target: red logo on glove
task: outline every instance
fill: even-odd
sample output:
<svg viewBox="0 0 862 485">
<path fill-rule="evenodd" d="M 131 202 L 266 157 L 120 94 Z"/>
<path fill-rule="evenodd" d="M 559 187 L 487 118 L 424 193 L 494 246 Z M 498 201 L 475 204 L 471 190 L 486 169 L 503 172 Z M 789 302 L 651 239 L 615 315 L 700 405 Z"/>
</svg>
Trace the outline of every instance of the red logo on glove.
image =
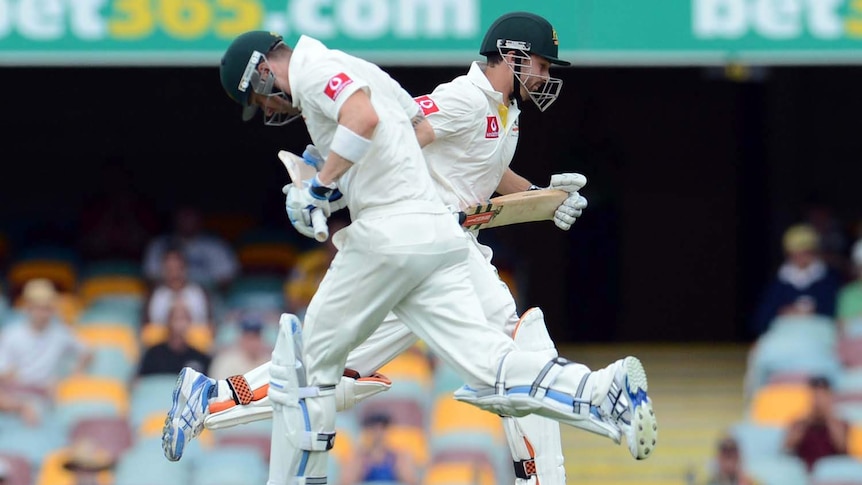
<svg viewBox="0 0 862 485">
<path fill-rule="evenodd" d="M 413 99 L 419 104 L 419 105 L 422 110 L 424 115 L 427 116 L 431 114 L 439 111 L 439 109 L 435 102 L 429 96 L 425 95 Z"/>
<path fill-rule="evenodd" d="M 353 83 L 353 81 L 346 73 L 340 73 L 330 78 L 324 91 L 324 92 L 330 99 L 335 100 L 346 87 Z"/>
<path fill-rule="evenodd" d="M 492 115 L 493 116 L 487 116 L 487 122 L 486 133 L 485 135 L 486 139 L 494 139 L 499 137 L 500 131 L 499 122 L 497 119 L 497 117 Z"/>
</svg>

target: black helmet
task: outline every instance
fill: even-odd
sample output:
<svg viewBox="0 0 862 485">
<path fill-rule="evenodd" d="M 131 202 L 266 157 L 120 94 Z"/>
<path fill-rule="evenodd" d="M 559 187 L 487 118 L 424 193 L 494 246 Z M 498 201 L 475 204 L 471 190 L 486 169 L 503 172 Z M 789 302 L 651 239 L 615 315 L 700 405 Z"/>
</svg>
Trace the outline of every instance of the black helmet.
<svg viewBox="0 0 862 485">
<path fill-rule="evenodd" d="M 243 106 L 243 119 L 247 120 L 254 116 L 256 110 L 256 106 L 249 106 L 248 101 L 250 93 L 250 87 L 255 88 L 252 84 L 252 77 L 258 65 L 265 55 L 283 41 L 281 36 L 271 32 L 263 31 L 251 31 L 240 35 L 229 45 L 220 62 L 220 77 L 222 86 L 232 99 Z"/>
<path fill-rule="evenodd" d="M 522 50 L 527 53 L 539 55 L 554 64 L 568 67 L 572 63 L 558 59 L 558 47 L 559 43 L 556 31 L 546 19 L 533 13 L 525 12 L 512 12 L 499 17 L 488 29 L 481 45 L 480 54 L 486 56 L 499 53 L 498 46 L 504 50 L 508 47 Z"/>
</svg>

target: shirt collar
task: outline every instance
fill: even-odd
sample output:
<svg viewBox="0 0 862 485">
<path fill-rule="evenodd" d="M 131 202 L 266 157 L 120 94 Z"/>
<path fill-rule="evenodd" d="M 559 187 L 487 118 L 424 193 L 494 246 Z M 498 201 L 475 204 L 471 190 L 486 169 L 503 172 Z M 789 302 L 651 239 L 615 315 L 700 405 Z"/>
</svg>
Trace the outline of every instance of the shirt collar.
<svg viewBox="0 0 862 485">
<path fill-rule="evenodd" d="M 484 64 L 474 60 L 467 74 L 467 79 L 472 83 L 483 91 L 490 98 L 498 104 L 503 104 L 503 94 L 495 90 L 492 86 L 482 70 L 483 65 Z M 514 103 L 514 100 L 510 100 L 510 105 Z"/>
</svg>

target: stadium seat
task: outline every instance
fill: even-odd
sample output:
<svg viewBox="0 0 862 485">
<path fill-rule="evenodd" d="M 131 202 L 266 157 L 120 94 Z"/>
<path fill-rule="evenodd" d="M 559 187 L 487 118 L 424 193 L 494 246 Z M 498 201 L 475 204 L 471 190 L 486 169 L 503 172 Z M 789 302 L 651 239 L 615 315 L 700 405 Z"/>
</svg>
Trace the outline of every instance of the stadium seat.
<svg viewBox="0 0 862 485">
<path fill-rule="evenodd" d="M 504 430 L 499 416 L 490 412 L 482 410 L 472 405 L 458 401 L 450 396 L 442 395 L 435 400 L 432 407 L 429 432 L 433 436 L 440 436 L 448 434 L 473 433 L 485 434 L 492 437 L 504 444 L 505 437 Z"/>
<path fill-rule="evenodd" d="M 759 389 L 753 397 L 749 410 L 751 421 L 757 424 L 766 425 L 785 426 L 808 413 L 812 405 L 812 395 L 809 386 L 805 383 L 788 383 L 784 384 L 769 384 Z"/>
<path fill-rule="evenodd" d="M 251 276 L 242 276 L 233 282 L 225 297 L 225 307 L 230 310 L 253 310 L 257 312 L 284 312 L 285 304 L 283 290 L 284 276 L 276 276 L 249 275 Z"/>
<path fill-rule="evenodd" d="M 171 462 L 165 459 L 161 450 L 160 437 L 139 442 L 121 456 L 116 466 L 114 476 L 116 485 L 190 485 L 192 477 L 191 465 L 199 453 L 191 451 L 198 447 L 189 447 L 190 454 L 184 453 L 184 459 L 177 462 Z"/>
<path fill-rule="evenodd" d="M 105 276 L 115 276 L 142 277 L 142 273 L 141 262 L 134 260 L 129 260 L 120 259 L 116 260 L 102 260 L 85 262 L 82 269 L 80 279 L 84 281 L 90 278 Z"/>
<path fill-rule="evenodd" d="M 39 469 L 37 476 L 36 485 L 77 485 L 78 482 L 75 474 L 66 469 L 64 466 L 69 457 L 69 452 L 68 448 L 62 448 L 53 451 L 46 456 Z M 114 479 L 112 470 L 106 470 L 98 473 L 96 480 L 96 485 L 114 485 Z"/>
<path fill-rule="evenodd" d="M 777 456 L 783 454 L 783 443 L 786 432 L 786 428 L 779 426 L 760 425 L 749 421 L 743 421 L 735 424 L 731 427 L 730 432 L 737 442 L 740 450 L 740 455 L 743 460 L 757 460 L 763 457 L 767 458 Z"/>
<path fill-rule="evenodd" d="M 842 333 L 840 338 L 845 339 L 849 339 L 862 338 L 862 316 L 845 320 L 842 326 Z"/>
<path fill-rule="evenodd" d="M 88 325 L 75 327 L 75 332 L 79 338 L 93 349 L 108 348 L 113 348 L 121 350 L 127 359 L 129 364 L 137 363 L 141 355 L 140 348 L 136 333 L 131 327 L 122 323 L 107 323 L 109 322 L 97 323 L 93 322 Z"/>
<path fill-rule="evenodd" d="M 83 400 L 62 404 L 58 404 L 51 415 L 51 419 L 59 431 L 65 433 L 73 427 L 81 420 L 93 418 L 104 418 L 123 417 L 116 405 L 112 402 L 106 401 L 95 401 Z"/>
<path fill-rule="evenodd" d="M 64 446 L 66 442 L 67 434 L 64 430 L 59 430 L 53 426 L 53 420 L 47 419 L 40 426 L 34 427 L 27 426 L 11 429 L 4 429 L 0 436 L 0 453 L 7 454 L 13 454 L 25 458 L 30 464 L 33 471 L 41 466 L 44 459 L 49 453 Z"/>
<path fill-rule="evenodd" d="M 862 421 L 860 421 L 852 424 L 848 436 L 848 446 L 847 453 L 858 460 L 862 461 Z"/>
<path fill-rule="evenodd" d="M 109 296 L 99 298 L 86 304 L 78 318 L 77 325 L 84 326 L 108 323 L 112 324 L 119 323 L 138 329 L 141 323 L 143 301 L 140 297 L 132 296 Z"/>
<path fill-rule="evenodd" d="M 283 277 L 289 272 L 297 260 L 298 250 L 292 243 L 271 241 L 273 242 L 260 242 L 244 244 L 238 248 L 237 255 L 243 274 L 272 273 Z"/>
<path fill-rule="evenodd" d="M 452 461 L 448 462 L 435 463 L 429 466 L 425 475 L 423 485 L 496 485 L 494 470 L 486 464 L 472 462 L 470 461 Z"/>
<path fill-rule="evenodd" d="M 63 321 L 69 324 L 75 324 L 83 309 L 83 303 L 79 296 L 75 293 L 69 292 L 61 292 L 58 294 L 57 307 L 57 312 Z"/>
<path fill-rule="evenodd" d="M 77 288 L 77 273 L 73 263 L 65 260 L 45 259 L 34 259 L 30 260 L 19 260 L 11 263 L 7 274 L 7 281 L 12 295 L 17 295 L 26 282 L 35 278 L 45 278 L 51 280 L 59 292 L 75 292 Z"/>
<path fill-rule="evenodd" d="M 32 485 L 34 478 L 34 474 L 29 461 L 26 457 L 19 454 L 8 452 L 0 452 L 0 462 L 4 463 L 9 467 L 6 485 Z"/>
<path fill-rule="evenodd" d="M 128 358 L 127 351 L 119 347 L 103 346 L 98 346 L 93 351 L 93 359 L 88 367 L 87 372 L 90 376 L 114 379 L 120 380 L 127 383 L 131 382 L 137 370 L 137 362 L 131 362 Z"/>
<path fill-rule="evenodd" d="M 190 485 L 235 485 L 262 484 L 266 482 L 268 475 L 268 467 L 266 462 L 261 458 L 256 450 L 239 448 L 225 449 L 216 448 L 202 453 L 193 461 Z"/>
<path fill-rule="evenodd" d="M 850 456 L 836 456 L 825 456 L 816 461 L 811 471 L 811 485 L 862 485 L 862 461 Z"/>
<path fill-rule="evenodd" d="M 798 458 L 788 455 L 783 456 L 761 457 L 755 460 L 744 460 L 743 465 L 743 471 L 758 484 L 769 485 L 809 485 L 807 468 L 804 463 Z"/>
<path fill-rule="evenodd" d="M 379 413 L 386 414 L 391 418 L 391 424 L 417 428 L 426 429 L 426 417 L 423 406 L 418 400 L 410 398 L 387 398 L 385 392 L 372 398 L 358 403 L 355 408 L 360 424 L 366 416 Z"/>
<path fill-rule="evenodd" d="M 83 300 L 84 304 L 87 305 L 99 298 L 109 296 L 125 296 L 144 297 L 148 290 L 147 285 L 141 277 L 121 275 L 104 275 L 100 276 L 92 276 L 87 278 L 80 283 L 79 294 Z"/>
<path fill-rule="evenodd" d="M 116 379 L 104 378 L 82 375 L 75 375 L 62 380 L 58 385 L 55 399 L 58 406 L 80 402 L 108 403 L 114 406 L 120 415 L 127 415 L 129 408 L 129 394 L 125 382 Z"/>
<path fill-rule="evenodd" d="M 79 420 L 72 428 L 69 433 L 70 443 L 78 440 L 87 439 L 95 441 L 116 459 L 123 453 L 130 448 L 133 442 L 133 434 L 126 417 L 120 416 L 114 417 L 98 417 Z"/>
<path fill-rule="evenodd" d="M 207 323 L 200 323 L 194 324 L 188 330 L 186 339 L 188 344 L 201 352 L 209 354 L 212 350 L 214 345 L 214 338 L 212 329 Z M 165 342 L 168 336 L 168 330 L 165 325 L 157 323 L 147 323 L 142 327 L 140 336 L 141 344 L 145 349 L 161 343 Z"/>
<path fill-rule="evenodd" d="M 433 384 L 433 370 L 429 358 L 424 352 L 415 345 L 397 356 L 381 368 L 378 372 L 388 377 L 393 383 L 394 388 L 399 381 L 409 380 L 420 384 L 430 390 Z"/>
<path fill-rule="evenodd" d="M 432 392 L 435 399 L 443 395 L 452 396 L 455 391 L 464 385 L 463 379 L 448 365 L 442 363 L 435 367 L 434 371 Z"/>
</svg>

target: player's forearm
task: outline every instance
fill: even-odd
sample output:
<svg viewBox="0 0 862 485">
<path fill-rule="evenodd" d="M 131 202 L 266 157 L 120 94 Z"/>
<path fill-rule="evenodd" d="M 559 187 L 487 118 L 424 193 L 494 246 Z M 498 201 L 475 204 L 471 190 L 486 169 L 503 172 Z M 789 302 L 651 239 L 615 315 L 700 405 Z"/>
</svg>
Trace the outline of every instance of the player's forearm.
<svg viewBox="0 0 862 485">
<path fill-rule="evenodd" d="M 430 123 L 423 117 L 414 123 L 414 128 L 417 140 L 422 148 L 432 143 L 436 138 L 434 130 Z"/>
<path fill-rule="evenodd" d="M 339 178 L 353 166 L 353 163 L 335 152 L 330 152 L 323 167 L 317 176 L 323 184 L 327 185 L 333 182 L 337 182 Z"/>
<path fill-rule="evenodd" d="M 498 186 L 496 192 L 502 195 L 529 190 L 532 185 L 530 181 L 514 172 L 512 169 L 507 169 L 504 173 Z"/>
</svg>

